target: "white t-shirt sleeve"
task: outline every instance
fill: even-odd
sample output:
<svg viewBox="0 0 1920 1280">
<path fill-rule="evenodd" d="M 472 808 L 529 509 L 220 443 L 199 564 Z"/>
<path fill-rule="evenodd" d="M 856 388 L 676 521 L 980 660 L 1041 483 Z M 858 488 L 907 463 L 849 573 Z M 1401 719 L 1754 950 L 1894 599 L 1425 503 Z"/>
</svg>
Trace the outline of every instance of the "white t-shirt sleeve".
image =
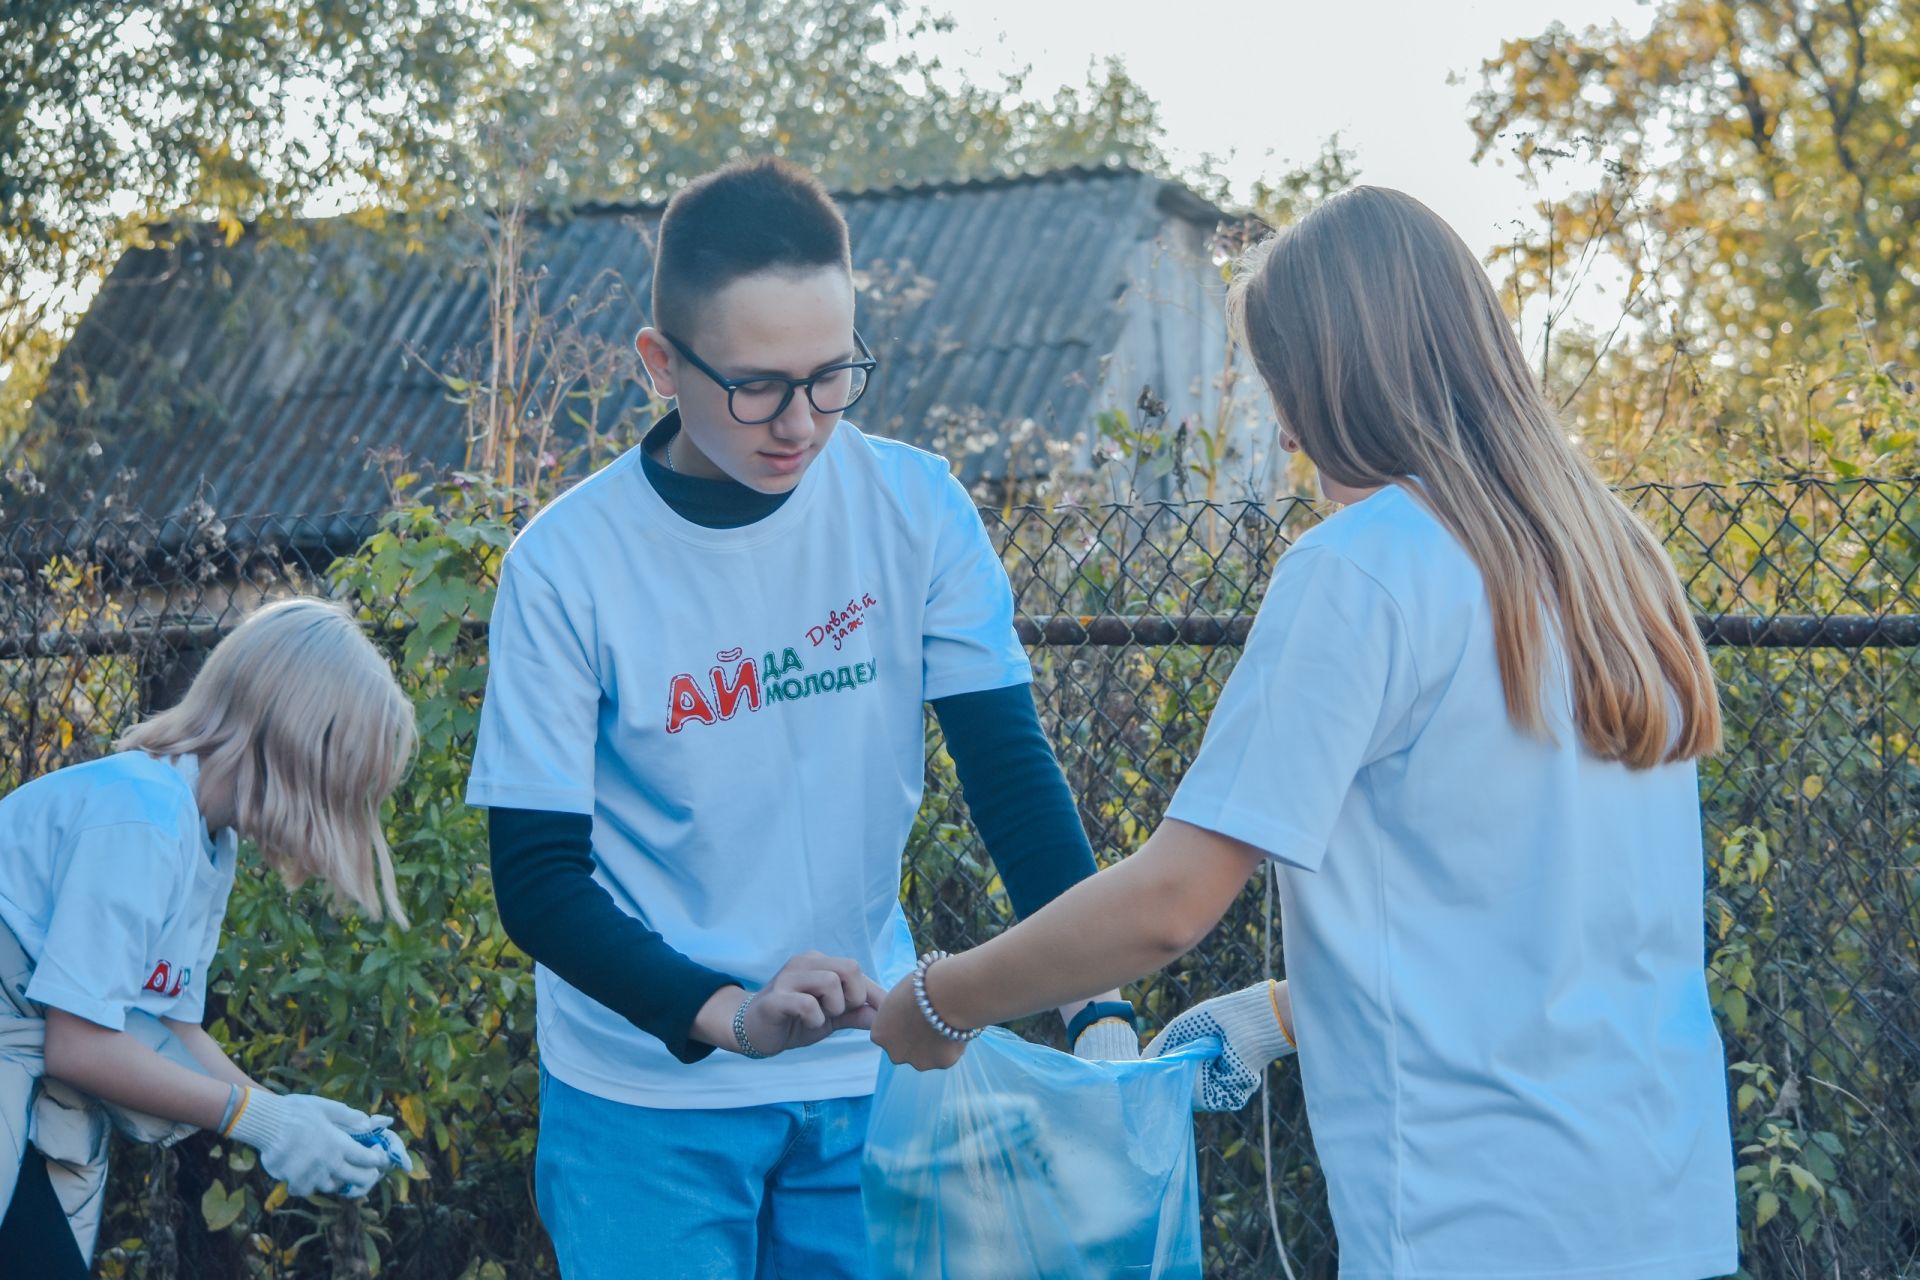
<svg viewBox="0 0 1920 1280">
<path fill-rule="evenodd" d="M 965 488 L 949 475 L 945 481 L 923 627 L 923 697 L 925 701 L 1031 682 L 1032 670 L 1014 628 L 1014 599 L 1007 573 Z"/>
<path fill-rule="evenodd" d="M 54 892 L 54 906 L 40 955 L 25 995 L 31 1000 L 62 1010 L 112 1030 L 123 1030 L 127 1013 L 136 1006 L 158 960 L 162 958 L 167 921 L 182 895 L 181 857 L 175 833 L 147 822 L 118 822 L 79 832 Z"/>
<path fill-rule="evenodd" d="M 1397 607 L 1384 588 L 1340 553 L 1308 545 L 1281 557 L 1240 661 L 1227 681 L 1206 730 L 1203 746 L 1167 810 L 1168 817 L 1232 837 L 1302 869 L 1317 869 L 1350 790 L 1363 767 L 1396 748 L 1417 686 Z"/>
<path fill-rule="evenodd" d="M 594 770 L 600 686 L 586 647 L 552 583 L 510 554 L 505 559 L 489 627 L 489 668 L 467 799 L 469 805 L 550 810 L 591 815 L 594 809 Z"/>
</svg>

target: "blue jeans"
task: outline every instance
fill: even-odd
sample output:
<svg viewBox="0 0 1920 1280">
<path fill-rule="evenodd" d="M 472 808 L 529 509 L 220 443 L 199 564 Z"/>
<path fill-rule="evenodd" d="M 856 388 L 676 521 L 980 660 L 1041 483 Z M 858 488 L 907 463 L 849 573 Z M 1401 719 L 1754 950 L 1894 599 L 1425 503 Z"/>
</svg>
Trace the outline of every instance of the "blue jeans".
<svg viewBox="0 0 1920 1280">
<path fill-rule="evenodd" d="M 804 1280 L 865 1280 L 869 1275 L 866 1228 L 860 1198 L 860 1163 L 872 1101 L 867 1097 L 710 1110 L 653 1109 L 616 1102 L 573 1088 L 542 1070 L 535 1194 L 541 1218 L 553 1241 L 563 1280 L 738 1280 L 747 1276 Z"/>
</svg>

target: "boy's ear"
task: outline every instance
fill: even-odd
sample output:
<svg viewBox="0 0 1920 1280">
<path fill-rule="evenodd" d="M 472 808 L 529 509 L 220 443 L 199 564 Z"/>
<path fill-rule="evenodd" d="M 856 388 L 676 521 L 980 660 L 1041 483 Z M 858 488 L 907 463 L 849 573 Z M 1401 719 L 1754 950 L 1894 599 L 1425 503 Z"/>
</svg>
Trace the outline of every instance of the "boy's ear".
<svg viewBox="0 0 1920 1280">
<path fill-rule="evenodd" d="M 672 365 L 672 350 L 658 330 L 648 325 L 635 334 L 634 344 L 656 397 L 665 400 L 676 396 L 676 382 Z"/>
</svg>

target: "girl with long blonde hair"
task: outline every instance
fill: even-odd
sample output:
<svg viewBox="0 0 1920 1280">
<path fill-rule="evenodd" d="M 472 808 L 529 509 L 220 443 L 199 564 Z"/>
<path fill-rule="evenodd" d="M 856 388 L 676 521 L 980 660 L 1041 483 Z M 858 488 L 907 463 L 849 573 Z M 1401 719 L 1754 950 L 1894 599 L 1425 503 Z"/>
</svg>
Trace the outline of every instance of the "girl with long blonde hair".
<svg viewBox="0 0 1920 1280">
<path fill-rule="evenodd" d="M 888 996 L 871 1034 L 896 1060 L 927 1069 L 956 1062 L 972 1030 L 1130 981 L 1197 947 L 1265 859 L 1279 879 L 1288 980 L 1209 1000 L 1175 1019 L 1151 1049 L 1215 1034 L 1226 1050 L 1202 1082 L 1200 1106 L 1239 1106 L 1297 1042 L 1310 1127 L 1326 1176 L 1343 1277 L 1698 1279 L 1738 1267 L 1725 1064 L 1704 977 L 1703 847 L 1695 762 L 1720 742 L 1715 683 L 1676 575 L 1649 531 L 1601 484 L 1556 422 L 1479 262 L 1439 217 L 1405 194 L 1364 186 L 1335 198 L 1249 255 L 1230 296 L 1234 321 L 1273 399 L 1285 448 L 1304 450 L 1340 510 L 1281 557 L 1249 639 L 1164 822 L 1140 851 L 977 950 L 929 958 Z"/>
<path fill-rule="evenodd" d="M 390 1167 L 410 1168 L 410 1158 L 386 1121 L 317 1095 L 280 1095 L 246 1076 L 202 1027 L 208 974 L 235 874 L 238 841 L 250 840 L 290 888 L 317 877 L 370 917 L 404 921 L 379 811 L 408 768 L 416 739 L 412 708 L 385 661 L 341 605 L 304 598 L 261 607 L 215 647 L 181 702 L 125 733 L 113 754 L 42 776 L 0 799 L 0 1138 L 0 1259 L 36 1277 L 85 1276 L 99 1222 L 105 1167 L 105 1119 L 136 1139 L 168 1141 L 199 1127 L 251 1145 L 291 1193 L 365 1195 Z"/>
</svg>

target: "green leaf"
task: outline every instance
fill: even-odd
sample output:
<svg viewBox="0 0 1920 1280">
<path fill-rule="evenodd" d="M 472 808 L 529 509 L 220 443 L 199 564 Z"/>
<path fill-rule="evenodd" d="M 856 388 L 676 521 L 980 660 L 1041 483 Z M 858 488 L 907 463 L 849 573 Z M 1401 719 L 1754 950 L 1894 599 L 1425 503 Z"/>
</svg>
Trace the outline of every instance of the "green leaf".
<svg viewBox="0 0 1920 1280">
<path fill-rule="evenodd" d="M 1763 1227 L 1778 1215 L 1781 1205 L 1779 1197 L 1773 1191 L 1763 1191 L 1756 1200 L 1755 1229 Z"/>
<path fill-rule="evenodd" d="M 201 1199 L 201 1211 L 209 1231 L 219 1232 L 228 1228 L 238 1220 L 246 1206 L 246 1196 L 244 1188 L 238 1186 L 229 1192 L 217 1178 L 207 1189 Z"/>
<path fill-rule="evenodd" d="M 1844 1227 L 1851 1229 L 1857 1225 L 1858 1220 L 1851 1193 L 1844 1188 L 1836 1187 L 1831 1190 L 1830 1197 L 1839 1220 Z"/>
<path fill-rule="evenodd" d="M 1785 1168 L 1796 1187 L 1803 1192 L 1811 1192 L 1824 1198 L 1825 1189 L 1812 1173 L 1797 1163 L 1788 1163 Z"/>
</svg>

